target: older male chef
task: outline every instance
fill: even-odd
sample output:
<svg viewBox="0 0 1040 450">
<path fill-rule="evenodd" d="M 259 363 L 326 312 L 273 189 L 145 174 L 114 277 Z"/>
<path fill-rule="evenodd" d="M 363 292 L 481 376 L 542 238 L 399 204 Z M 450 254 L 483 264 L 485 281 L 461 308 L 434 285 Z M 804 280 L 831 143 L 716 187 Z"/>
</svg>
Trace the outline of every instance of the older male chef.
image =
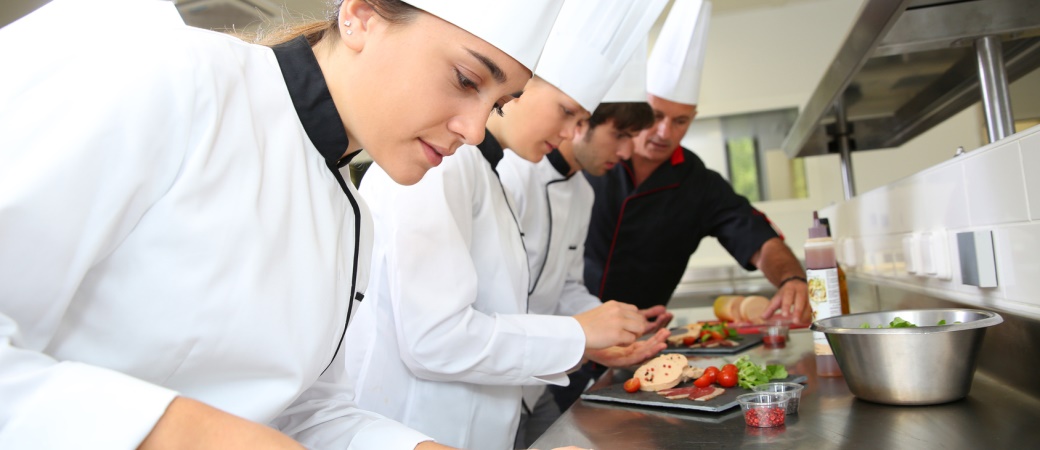
<svg viewBox="0 0 1040 450">
<path fill-rule="evenodd" d="M 804 320 L 808 311 L 804 270 L 763 213 L 755 209 L 716 172 L 709 170 L 695 154 L 679 145 L 696 113 L 701 69 L 711 3 L 699 0 L 676 0 L 648 61 L 648 100 L 655 113 L 655 126 L 638 136 L 633 157 L 604 176 L 588 178 L 596 194 L 585 255 L 585 281 L 590 291 L 602 298 L 614 298 L 644 307 L 667 303 L 684 272 L 690 257 L 705 236 L 715 236 L 741 266 L 749 270 L 759 269 L 778 289 L 766 315 L 778 310 Z"/>
</svg>

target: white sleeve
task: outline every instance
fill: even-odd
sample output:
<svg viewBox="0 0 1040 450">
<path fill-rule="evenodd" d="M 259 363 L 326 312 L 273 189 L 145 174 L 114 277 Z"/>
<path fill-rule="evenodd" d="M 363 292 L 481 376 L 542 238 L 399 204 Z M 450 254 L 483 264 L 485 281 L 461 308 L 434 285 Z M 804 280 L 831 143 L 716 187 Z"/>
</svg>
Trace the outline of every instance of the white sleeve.
<svg viewBox="0 0 1040 450">
<path fill-rule="evenodd" d="M 122 240 L 148 208 L 170 187 L 181 163 L 189 133 L 171 124 L 187 124 L 193 118 L 192 70 L 175 70 L 185 59 L 159 43 L 159 39 L 126 39 L 135 32 L 123 30 L 108 31 L 110 41 L 89 18 L 66 23 L 44 13 L 0 29 L 0 58 L 7 68 L 0 73 L 0 400 L 0 448 L 137 448 L 177 393 L 107 369 L 54 359 L 44 350 L 63 324 L 75 316 L 69 304 L 87 271 Z M 72 27 L 92 23 L 75 37 L 39 31 Z"/>
<path fill-rule="evenodd" d="M 478 156 L 457 154 L 445 160 L 440 168 L 430 171 L 417 186 L 398 189 L 388 229 L 380 229 L 386 236 L 388 266 L 394 269 L 388 275 L 401 359 L 417 377 L 439 381 L 458 381 L 478 384 L 515 385 L 545 383 L 566 384 L 565 372 L 579 362 L 584 349 L 584 335 L 574 318 L 520 314 L 486 314 L 473 308 L 476 299 L 478 282 L 494 282 L 478 279 L 470 249 L 472 245 L 474 204 L 486 200 L 487 193 L 477 191 L 488 188 L 474 180 L 484 163 Z M 501 295 L 515 295 L 504 291 Z"/>
<path fill-rule="evenodd" d="M 584 238 L 587 234 L 588 224 L 587 215 L 583 216 L 578 215 L 575 220 L 583 220 L 580 234 L 581 238 L 576 250 L 566 252 L 569 259 L 566 263 L 567 271 L 555 314 L 565 316 L 573 316 L 602 305 L 602 301 L 597 297 L 590 294 L 584 282 Z M 580 173 L 575 176 L 582 176 Z"/>
<path fill-rule="evenodd" d="M 359 409 L 353 402 L 353 387 L 347 380 L 342 348 L 324 374 L 270 424 L 309 448 L 324 449 L 371 450 L 395 449 L 410 450 L 423 441 L 432 441 L 433 439 L 381 415 Z"/>
</svg>

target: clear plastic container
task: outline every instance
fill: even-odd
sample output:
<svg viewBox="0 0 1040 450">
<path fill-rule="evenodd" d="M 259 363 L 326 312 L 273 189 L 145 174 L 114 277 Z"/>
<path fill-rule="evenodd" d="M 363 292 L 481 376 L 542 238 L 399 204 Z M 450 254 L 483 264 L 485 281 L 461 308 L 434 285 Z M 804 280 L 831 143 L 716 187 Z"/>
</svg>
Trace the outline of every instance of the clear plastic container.
<svg viewBox="0 0 1040 450">
<path fill-rule="evenodd" d="M 745 421 L 748 426 L 757 427 L 775 427 L 784 425 L 786 420 L 786 408 L 789 396 L 788 394 L 765 392 L 755 392 L 757 393 L 744 394 L 737 397 L 737 401 L 741 406 L 745 416 Z"/>
<path fill-rule="evenodd" d="M 785 410 L 786 414 L 797 414 L 799 407 L 801 394 L 804 388 L 802 384 L 783 382 L 773 382 L 752 387 L 754 392 L 764 392 L 782 394 L 788 396 Z"/>
<path fill-rule="evenodd" d="M 781 323 L 771 323 L 762 327 L 761 332 L 763 343 L 765 348 L 774 349 L 786 348 L 786 343 L 789 339 L 789 328 L 787 324 Z"/>
</svg>

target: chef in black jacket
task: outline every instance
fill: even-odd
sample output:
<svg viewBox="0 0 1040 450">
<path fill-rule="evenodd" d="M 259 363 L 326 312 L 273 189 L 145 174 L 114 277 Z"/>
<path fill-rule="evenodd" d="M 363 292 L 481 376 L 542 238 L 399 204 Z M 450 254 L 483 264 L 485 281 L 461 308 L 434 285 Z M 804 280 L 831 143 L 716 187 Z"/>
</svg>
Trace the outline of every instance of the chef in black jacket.
<svg viewBox="0 0 1040 450">
<path fill-rule="evenodd" d="M 751 206 L 747 199 L 735 193 L 727 181 L 710 169 L 691 151 L 679 145 L 696 113 L 700 75 L 711 2 L 696 0 L 676 0 L 648 60 L 648 101 L 654 110 L 655 125 L 637 136 L 633 156 L 601 177 L 587 177 L 596 194 L 585 249 L 585 282 L 589 292 L 603 299 L 615 299 L 644 308 L 667 303 L 686 269 L 689 259 L 705 236 L 715 236 L 741 266 L 748 270 L 760 269 L 778 289 L 763 317 L 777 313 L 795 320 L 808 321 L 809 313 L 804 269 L 765 215 Z M 559 406 L 565 410 L 587 384 L 587 380 L 603 370 L 587 366 L 572 376 L 571 389 L 553 389 Z"/>
</svg>

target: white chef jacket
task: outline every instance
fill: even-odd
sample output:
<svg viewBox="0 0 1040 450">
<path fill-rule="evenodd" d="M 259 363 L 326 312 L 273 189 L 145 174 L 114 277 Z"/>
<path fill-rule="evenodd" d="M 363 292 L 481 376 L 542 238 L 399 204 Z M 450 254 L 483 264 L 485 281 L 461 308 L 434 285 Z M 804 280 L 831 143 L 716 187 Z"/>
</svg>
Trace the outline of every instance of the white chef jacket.
<svg viewBox="0 0 1040 450">
<path fill-rule="evenodd" d="M 478 449 L 511 449 L 519 418 L 521 385 L 536 383 L 567 384 L 565 372 L 580 362 L 585 344 L 582 328 L 572 317 L 527 315 L 528 268 L 519 231 L 493 166 L 503 152 L 490 134 L 481 147 L 463 146 L 414 186 L 405 187 L 394 184 L 383 170 L 374 164 L 362 179 L 360 191 L 372 208 L 377 235 L 373 253 L 372 283 L 347 336 L 348 341 L 359 343 L 348 350 L 346 367 L 356 385 L 358 405 L 400 421 L 449 445 Z"/>
<path fill-rule="evenodd" d="M 518 219 L 524 232 L 523 237 L 531 274 L 529 289 L 530 312 L 536 314 L 549 314 L 572 316 L 602 305 L 600 299 L 590 294 L 584 284 L 584 248 L 594 196 L 591 186 L 581 174 L 567 175 L 572 168 L 559 152 L 553 152 L 536 164 L 528 161 L 511 151 L 506 151 L 502 160 L 497 167 L 503 185 L 516 211 Z M 530 385 L 523 388 L 525 403 L 532 409 L 546 385 Z"/>
<path fill-rule="evenodd" d="M 270 424 L 312 448 L 412 448 L 427 437 L 379 416 L 354 407 L 351 386 L 343 381 L 342 341 L 352 297 L 366 288 L 371 226 L 363 201 L 335 170 L 348 142 L 312 52 L 303 40 L 275 52 L 222 34 L 184 26 L 171 3 L 140 0 L 110 3 L 57 0 L 0 32 L 0 168 L 0 449 L 137 448 L 176 395 L 190 397 L 249 420 Z M 46 30 L 76 30 L 73 35 Z"/>
</svg>

